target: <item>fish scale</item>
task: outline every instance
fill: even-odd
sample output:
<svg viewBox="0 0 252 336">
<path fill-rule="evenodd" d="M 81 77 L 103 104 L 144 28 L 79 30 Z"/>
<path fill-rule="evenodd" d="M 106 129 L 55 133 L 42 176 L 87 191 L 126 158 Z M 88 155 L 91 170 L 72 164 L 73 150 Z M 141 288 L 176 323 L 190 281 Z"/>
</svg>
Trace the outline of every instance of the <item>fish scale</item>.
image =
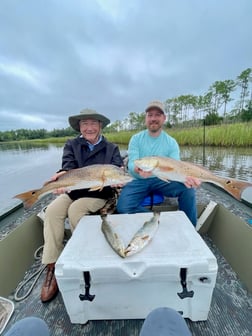
<svg viewBox="0 0 252 336">
<path fill-rule="evenodd" d="M 145 222 L 141 228 L 137 231 L 133 237 L 125 250 L 125 254 L 126 256 L 130 256 L 142 250 L 153 238 L 158 228 L 159 222 L 160 213 L 159 212 L 155 212 L 153 216 L 150 220 Z"/>
<path fill-rule="evenodd" d="M 125 184 L 131 181 L 133 178 L 122 169 L 114 165 L 106 164 L 97 164 L 75 169 L 68 171 L 64 174 L 59 177 L 56 181 L 51 181 L 45 182 L 41 189 L 35 189 L 13 196 L 22 200 L 25 208 L 29 208 L 41 198 L 47 194 L 51 193 L 59 188 L 64 188 L 68 191 L 79 189 L 88 189 L 91 191 L 98 190 L 102 190 L 104 186 L 109 186 Z"/>
<path fill-rule="evenodd" d="M 145 157 L 135 160 L 134 162 L 136 166 L 144 171 L 152 172 L 153 175 L 159 178 L 168 182 L 171 181 L 176 181 L 184 183 L 188 176 L 198 178 L 202 182 L 208 182 L 216 185 L 220 187 L 230 194 L 238 200 L 241 200 L 241 195 L 244 190 L 249 187 L 252 187 L 251 183 L 230 178 L 223 178 L 214 174 L 209 170 L 204 167 L 189 162 L 172 159 L 172 158 L 156 156 L 148 156 L 150 157 Z"/>
<path fill-rule="evenodd" d="M 112 223 L 107 219 L 107 215 L 102 215 L 101 218 L 102 218 L 102 222 L 101 229 L 107 241 L 112 248 L 117 254 L 123 258 L 125 257 L 125 248 L 124 244 L 122 240 L 118 234 L 114 229 Z"/>
</svg>

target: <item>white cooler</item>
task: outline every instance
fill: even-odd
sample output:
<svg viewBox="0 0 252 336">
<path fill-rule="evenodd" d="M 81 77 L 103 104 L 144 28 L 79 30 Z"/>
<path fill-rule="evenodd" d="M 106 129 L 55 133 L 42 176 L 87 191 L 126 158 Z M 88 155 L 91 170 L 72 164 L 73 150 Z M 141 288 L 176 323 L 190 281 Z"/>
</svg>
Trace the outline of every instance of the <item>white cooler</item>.
<svg viewBox="0 0 252 336">
<path fill-rule="evenodd" d="M 213 290 L 215 285 L 217 272 L 217 262 L 215 257 L 182 211 L 161 212 L 159 228 L 153 239 L 143 250 L 136 254 L 123 259 L 114 252 L 108 244 L 101 230 L 101 216 L 86 216 L 81 220 L 58 260 L 56 264 L 56 278 L 71 322 L 83 324 L 90 320 L 123 319 L 144 319 L 151 310 L 158 307 L 170 307 L 180 312 L 184 318 L 189 318 L 193 321 L 206 320 L 209 312 Z M 152 217 L 152 213 L 139 213 L 141 214 L 108 215 L 108 220 L 113 223 L 116 231 L 127 245 L 137 230 L 142 226 L 144 222 Z"/>
</svg>

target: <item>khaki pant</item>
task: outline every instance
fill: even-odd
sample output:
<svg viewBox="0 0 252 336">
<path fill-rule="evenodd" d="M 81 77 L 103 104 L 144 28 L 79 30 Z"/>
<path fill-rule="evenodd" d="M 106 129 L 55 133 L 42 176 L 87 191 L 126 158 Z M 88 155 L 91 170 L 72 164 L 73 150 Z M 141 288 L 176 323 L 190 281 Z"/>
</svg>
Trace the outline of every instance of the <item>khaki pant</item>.
<svg viewBox="0 0 252 336">
<path fill-rule="evenodd" d="M 93 213 L 97 211 L 102 208 L 106 204 L 106 200 L 95 198 L 81 198 L 73 202 L 67 195 L 63 194 L 55 199 L 46 209 L 44 225 L 44 248 L 42 260 L 42 264 L 47 264 L 56 262 L 60 254 L 63 249 L 63 243 L 65 224 L 65 220 L 68 216 L 72 232 L 76 227 L 80 219 L 87 214 Z"/>
</svg>

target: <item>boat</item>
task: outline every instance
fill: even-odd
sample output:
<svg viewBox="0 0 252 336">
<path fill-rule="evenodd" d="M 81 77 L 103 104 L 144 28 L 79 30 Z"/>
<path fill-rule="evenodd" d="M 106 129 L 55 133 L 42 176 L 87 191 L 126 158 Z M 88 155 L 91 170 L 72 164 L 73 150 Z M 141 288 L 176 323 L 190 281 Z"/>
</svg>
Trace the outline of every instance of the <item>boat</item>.
<svg viewBox="0 0 252 336">
<path fill-rule="evenodd" d="M 217 258 L 218 266 L 218 273 L 215 287 L 213 293 L 211 305 L 207 321 L 192 322 L 189 318 L 186 322 L 193 335 L 200 336 L 224 336 L 231 335 L 238 336 L 252 335 L 252 265 L 251 261 L 252 249 L 252 209 L 246 202 L 242 203 L 235 200 L 223 191 L 208 184 L 203 184 L 197 193 L 198 211 L 199 217 L 197 227 L 198 231 L 207 245 Z M 48 325 L 52 335 L 125 335 L 138 336 L 143 323 L 142 319 L 90 321 L 86 324 L 71 324 L 60 292 L 52 302 L 44 304 L 40 302 L 40 293 L 44 275 L 39 257 L 34 259 L 34 252 L 43 245 L 43 225 L 41 219 L 37 215 L 38 211 L 50 201 L 52 196 L 49 196 L 37 204 L 34 210 L 28 211 L 20 207 L 0 218 L 0 297 L 5 298 L 13 302 L 15 308 L 5 330 L 9 329 L 15 322 L 27 316 L 36 316 L 45 320 Z M 154 206 L 153 210 L 164 211 L 177 211 L 176 201 L 170 199 L 159 205 Z M 16 294 L 18 285 L 38 272 L 37 281 L 29 294 L 33 278 Z M 70 238 L 70 232 L 66 229 L 66 239 Z M 29 295 L 24 294 L 28 291 Z"/>
</svg>

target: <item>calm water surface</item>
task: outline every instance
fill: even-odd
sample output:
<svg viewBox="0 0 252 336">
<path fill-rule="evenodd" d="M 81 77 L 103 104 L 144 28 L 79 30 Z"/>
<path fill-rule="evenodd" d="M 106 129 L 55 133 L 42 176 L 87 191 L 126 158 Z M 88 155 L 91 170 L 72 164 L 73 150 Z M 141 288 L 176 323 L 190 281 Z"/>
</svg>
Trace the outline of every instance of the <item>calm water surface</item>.
<svg viewBox="0 0 252 336">
<path fill-rule="evenodd" d="M 16 194 L 32 189 L 40 188 L 44 182 L 50 178 L 61 166 L 62 146 L 50 145 L 37 146 L 25 144 L 18 144 L 6 145 L 0 144 L 0 184 L 1 188 L 0 201 L 0 214 L 10 207 L 21 201 L 11 198 Z M 225 177 L 231 177 L 252 182 L 252 148 L 219 148 L 207 147 L 205 150 L 205 166 L 218 175 Z M 195 163 L 203 164 L 203 151 L 202 147 L 181 147 L 181 159 Z"/>
</svg>

